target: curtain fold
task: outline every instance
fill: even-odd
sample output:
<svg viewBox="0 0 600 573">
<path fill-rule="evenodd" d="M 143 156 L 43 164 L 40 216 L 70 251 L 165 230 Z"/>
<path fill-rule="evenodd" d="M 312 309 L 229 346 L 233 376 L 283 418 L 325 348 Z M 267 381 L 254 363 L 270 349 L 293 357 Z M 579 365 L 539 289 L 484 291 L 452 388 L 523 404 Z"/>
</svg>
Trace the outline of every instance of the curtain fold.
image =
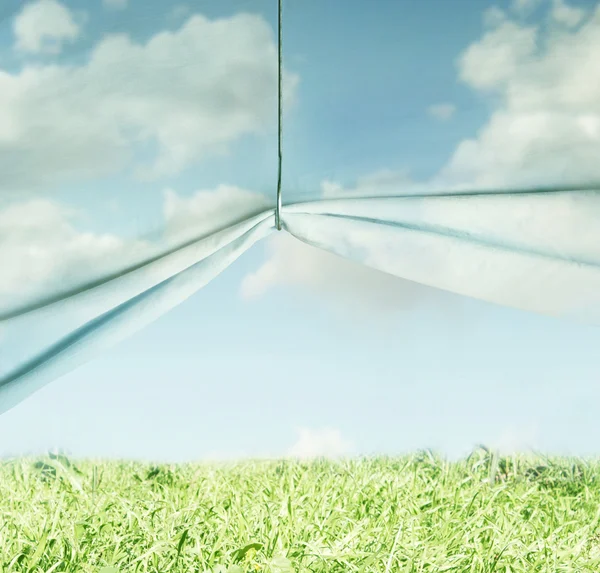
<svg viewBox="0 0 600 573">
<path fill-rule="evenodd" d="M 52 380 L 64 374 L 146 326 L 191 296 L 218 275 L 254 244 L 271 233 L 274 228 L 273 212 L 269 211 L 171 252 L 145 265 L 138 265 L 135 269 L 110 281 L 99 281 L 97 285 L 87 290 L 81 289 L 71 297 L 61 298 L 56 302 L 15 316 L 15 312 L 6 314 L 12 317 L 1 322 L 7 329 L 12 324 L 19 328 L 19 318 L 25 322 L 24 330 L 42 320 L 48 322 L 70 316 L 78 325 L 65 332 L 65 327 L 50 332 L 44 339 L 53 341 L 40 347 L 37 351 L 0 377 L 0 413 L 7 411 Z"/>
<path fill-rule="evenodd" d="M 302 241 L 404 279 L 490 302 L 534 312 L 600 324 L 600 191 L 586 189 L 581 191 L 513 192 L 358 198 L 318 201 L 290 206 L 285 209 L 283 219 L 286 230 Z"/>
<path fill-rule="evenodd" d="M 281 220 L 284 230 L 303 242 L 401 278 L 489 302 L 553 316 L 600 324 L 600 225 L 600 191 L 586 189 L 569 191 L 429 194 L 409 196 L 356 197 L 321 200 L 284 206 Z M 48 383 L 152 322 L 200 289 L 236 260 L 241 254 L 274 231 L 274 211 L 270 209 L 231 226 L 169 248 L 118 273 L 94 281 L 46 300 L 40 299 L 22 307 L 3 309 L 0 324 L 5 331 L 3 348 L 11 347 L 6 333 L 20 333 L 16 340 L 28 340 L 35 351 L 17 357 L 10 368 L 3 371 L 0 380 L 0 413 L 11 408 Z M 61 328 L 48 328 L 53 319 Z"/>
<path fill-rule="evenodd" d="M 443 34 L 460 3 L 442 1 L 434 11 L 423 2 L 356 2 L 227 0 L 222 2 L 190 0 L 180 7 L 163 2 L 75 2 L 71 0 L 6 0 L 0 9 L 0 414 L 53 380 L 152 322 L 203 287 L 254 245 L 274 232 L 276 215 L 281 215 L 282 231 L 310 245 L 407 280 L 500 305 L 600 325 L 600 192 L 597 153 L 600 149 L 600 113 L 594 54 L 600 23 L 600 8 L 573 13 L 556 28 L 556 5 L 534 26 L 499 7 L 484 11 L 480 35 L 471 25 Z M 548 183 L 581 187 L 524 189 Z M 507 189 L 482 189 L 493 184 Z"/>
</svg>

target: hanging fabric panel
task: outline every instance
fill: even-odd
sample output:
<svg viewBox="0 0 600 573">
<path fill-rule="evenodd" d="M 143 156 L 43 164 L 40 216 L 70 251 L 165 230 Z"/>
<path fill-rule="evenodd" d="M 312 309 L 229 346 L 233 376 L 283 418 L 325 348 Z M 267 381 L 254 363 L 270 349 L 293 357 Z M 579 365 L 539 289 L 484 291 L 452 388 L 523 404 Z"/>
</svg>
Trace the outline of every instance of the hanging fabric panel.
<svg viewBox="0 0 600 573">
<path fill-rule="evenodd" d="M 577 8 L 564 2 L 542 3 L 533 13 L 502 5 L 483 9 L 480 0 L 467 0 L 473 20 L 450 28 L 454 2 L 448 1 L 431 10 L 417 0 L 390 2 L 305 0 L 300 2 L 262 0 L 194 1 L 181 5 L 105 0 L 87 4 L 73 0 L 10 0 L 2 5 L 0 27 L 0 413 L 8 410 L 51 381 L 142 328 L 198 291 L 255 244 L 278 239 L 277 229 L 301 241 L 402 279 L 498 304 L 572 320 L 600 324 L 600 147 L 600 113 L 595 40 L 600 30 L 600 8 L 595 1 Z"/>
</svg>

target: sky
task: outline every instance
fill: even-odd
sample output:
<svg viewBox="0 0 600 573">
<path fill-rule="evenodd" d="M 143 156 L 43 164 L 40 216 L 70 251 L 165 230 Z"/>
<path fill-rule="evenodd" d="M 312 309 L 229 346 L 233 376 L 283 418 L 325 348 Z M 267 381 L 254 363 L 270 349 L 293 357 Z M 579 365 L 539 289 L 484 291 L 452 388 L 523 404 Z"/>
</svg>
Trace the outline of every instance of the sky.
<svg viewBox="0 0 600 573">
<path fill-rule="evenodd" d="M 259 242 L 193 296 L 139 332 L 41 389 L 0 417 L 0 455 L 34 454 L 58 447 L 78 457 L 125 458 L 172 462 L 255 457 L 403 454 L 429 447 L 450 458 L 462 457 L 482 443 L 507 453 L 530 450 L 569 455 L 597 455 L 600 431 L 596 410 L 600 396 L 599 327 L 502 307 L 404 281 L 305 245 L 284 232 Z M 0 306 L 98 271 L 147 248 L 144 237 L 157 229 L 212 228 L 224 205 L 244 211 L 274 204 L 277 169 L 276 2 L 269 0 L 171 3 L 157 0 L 11 1 L 0 16 L 0 264 Z M 381 0 L 376 11 L 368 0 L 284 2 L 283 202 L 310 200 L 334 192 L 460 185 L 508 187 L 529 182 L 551 183 L 598 177 L 600 118 L 598 70 L 600 12 L 594 1 Z M 54 332 L 35 321 L 0 337 L 0 372 L 22 358 L 30 342 Z"/>
</svg>

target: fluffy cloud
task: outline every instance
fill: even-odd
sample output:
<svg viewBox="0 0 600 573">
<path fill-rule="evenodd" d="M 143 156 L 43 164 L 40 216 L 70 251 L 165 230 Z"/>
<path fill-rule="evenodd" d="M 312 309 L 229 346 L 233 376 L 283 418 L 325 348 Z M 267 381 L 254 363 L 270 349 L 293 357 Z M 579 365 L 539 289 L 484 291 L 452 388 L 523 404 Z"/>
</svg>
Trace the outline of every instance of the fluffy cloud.
<svg viewBox="0 0 600 573">
<path fill-rule="evenodd" d="M 188 16 L 191 11 L 190 7 L 184 4 L 181 4 L 174 6 L 171 11 L 171 17 L 176 19 L 181 18 Z"/>
<path fill-rule="evenodd" d="M 114 235 L 93 233 L 80 230 L 75 226 L 79 213 L 47 199 L 36 199 L 9 206 L 0 211 L 0 295 L 0 301 L 13 302 L 17 296 L 26 298 L 70 284 L 85 280 L 114 268 L 115 263 L 124 262 L 127 257 L 143 252 L 148 248 L 144 243 L 136 241 L 125 241 Z"/>
<path fill-rule="evenodd" d="M 268 239 L 267 247 L 268 255 L 266 262 L 243 279 L 240 292 L 245 299 L 250 300 L 263 295 L 271 289 L 283 286 L 299 287 L 315 293 L 329 297 L 343 312 L 350 308 L 356 313 L 367 315 L 375 310 L 381 317 L 390 311 L 409 308 L 424 297 L 431 294 L 431 289 L 372 269 L 360 263 L 342 258 L 323 250 L 308 245 L 287 234 L 279 233 Z"/>
<path fill-rule="evenodd" d="M 537 449 L 539 438 L 539 429 L 537 425 L 533 424 L 525 427 L 508 427 L 493 441 L 491 445 L 493 449 L 498 451 L 502 455 L 512 455 L 520 453 L 529 452 Z"/>
<path fill-rule="evenodd" d="M 568 5 L 564 0 L 553 0 L 552 17 L 555 21 L 571 28 L 576 26 L 581 22 L 585 15 L 585 13 L 583 9 Z"/>
<path fill-rule="evenodd" d="M 15 19 L 13 29 L 16 40 L 16 47 L 19 51 L 37 54 L 42 53 L 59 53 L 65 43 L 75 41 L 80 36 L 80 28 L 68 8 L 56 0 L 40 0 L 27 4 Z"/>
<path fill-rule="evenodd" d="M 0 185 L 4 188 L 51 184 L 63 180 L 78 180 L 115 173 L 128 167 L 133 161 L 137 176 L 149 178 L 175 174 L 191 164 L 215 154 L 227 153 L 231 143 L 245 135 L 262 133 L 275 121 L 277 73 L 275 39 L 271 27 L 259 15 L 239 14 L 226 19 L 211 20 L 199 15 L 192 16 L 177 30 L 160 32 L 142 44 L 123 34 L 104 37 L 82 65 L 27 65 L 19 72 L 0 71 Z M 293 95 L 297 77 L 286 73 L 287 93 Z"/>
<path fill-rule="evenodd" d="M 189 197 L 182 197 L 170 189 L 165 192 L 164 210 L 167 236 L 172 240 L 179 240 L 192 236 L 200 236 L 228 226 L 273 207 L 272 203 L 264 195 L 229 185 L 219 185 L 216 189 L 208 190 L 200 190 Z"/>
<path fill-rule="evenodd" d="M 438 179 L 445 184 L 462 184 L 481 187 L 589 182 L 600 177 L 600 165 L 597 160 L 600 148 L 600 72 L 596 64 L 600 54 L 600 7 L 595 10 L 579 28 L 570 30 L 573 25 L 583 19 L 583 12 L 567 5 L 561 0 L 550 5 L 550 16 L 566 25 L 558 29 L 547 26 L 525 25 L 506 19 L 499 21 L 463 53 L 459 61 L 459 77 L 469 87 L 495 98 L 499 105 L 476 137 L 462 141 Z"/>
<path fill-rule="evenodd" d="M 524 60 L 531 57 L 536 47 L 536 29 L 532 27 L 523 27 L 516 23 L 505 19 L 487 32 L 480 41 L 470 46 L 463 54 L 459 62 L 459 78 L 471 87 L 480 90 L 502 89 L 514 76 L 517 70 Z"/>
<path fill-rule="evenodd" d="M 452 118 L 456 112 L 456 108 L 453 104 L 447 103 L 442 103 L 430 106 L 427 111 L 430 116 L 438 120 L 442 121 L 446 121 Z"/>
<path fill-rule="evenodd" d="M 511 9 L 518 17 L 527 17 L 535 10 L 541 6 L 551 4 L 550 16 L 556 22 L 569 27 L 577 26 L 581 21 L 585 14 L 584 10 L 570 5 L 564 0 L 512 0 Z M 497 13 L 501 12 L 497 7 L 494 11 Z"/>
<path fill-rule="evenodd" d="M 342 437 L 340 430 L 332 428 L 325 428 L 312 430 L 308 428 L 298 428 L 298 440 L 289 450 L 288 455 L 295 458 L 306 459 L 321 457 L 333 458 L 347 455 L 353 452 L 353 444 Z"/>
<path fill-rule="evenodd" d="M 520 15 L 527 15 L 539 6 L 544 0 L 513 0 L 511 4 L 511 9 L 515 12 Z"/>
<path fill-rule="evenodd" d="M 27 300 L 34 296 L 95 278 L 158 252 L 164 245 L 157 236 L 152 242 L 122 238 L 112 234 L 89 232 L 81 229 L 82 213 L 48 199 L 38 198 L 4 207 L 0 213 L 0 306 L 12 305 L 22 297 Z M 171 190 L 165 191 L 164 206 L 166 241 L 179 241 L 209 233 L 264 211 L 271 205 L 263 195 L 235 187 L 222 185 L 214 189 L 199 191 L 185 198 Z"/>
<path fill-rule="evenodd" d="M 346 187 L 336 182 L 327 180 L 322 182 L 321 187 L 322 196 L 326 199 L 340 197 L 366 197 L 388 195 L 394 195 L 405 192 L 423 188 L 423 184 L 414 182 L 407 171 L 382 170 L 375 173 L 359 178 L 354 187 Z"/>
</svg>

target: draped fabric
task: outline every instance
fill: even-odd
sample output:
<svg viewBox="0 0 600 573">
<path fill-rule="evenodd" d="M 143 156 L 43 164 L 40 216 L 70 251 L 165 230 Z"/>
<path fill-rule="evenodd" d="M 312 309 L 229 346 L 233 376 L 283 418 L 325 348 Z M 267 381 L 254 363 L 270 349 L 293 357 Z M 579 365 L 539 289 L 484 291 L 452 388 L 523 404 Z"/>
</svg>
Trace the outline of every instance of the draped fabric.
<svg viewBox="0 0 600 573">
<path fill-rule="evenodd" d="M 310 33 L 312 20 L 319 29 L 336 24 L 342 32 L 369 2 L 333 2 L 321 8 L 313 2 L 283 4 L 283 13 L 276 2 L 189 3 L 178 7 L 151 2 L 143 9 L 126 2 L 106 1 L 92 7 L 56 0 L 9 1 L 3 12 L 0 53 L 0 413 L 10 409 L 43 386 L 145 326 L 198 291 L 251 248 L 280 231 L 306 243 L 403 279 L 482 300 L 564 319 L 600 323 L 600 187 L 595 187 L 599 113 L 595 91 L 570 94 L 556 82 L 586 78 L 588 45 L 600 23 L 600 11 L 588 6 L 575 24 L 550 29 L 538 45 L 530 25 L 501 12 L 487 13 L 481 39 L 465 38 L 460 74 L 474 89 L 491 90 L 504 99 L 483 130 L 460 143 L 450 163 L 435 176 L 416 183 L 402 172 L 379 172 L 352 185 L 331 182 L 337 168 L 347 181 L 359 170 L 344 154 L 358 149 L 355 159 L 371 152 L 371 134 L 361 135 L 361 108 L 355 103 L 354 125 L 320 119 L 324 133 L 310 133 L 293 116 L 310 97 L 310 85 L 299 90 L 314 65 L 318 82 L 342 63 L 359 83 L 362 69 L 371 82 L 373 66 L 355 63 L 358 48 L 323 53 L 324 63 L 309 62 L 294 70 L 294 51 Z M 294 162 L 294 147 L 319 147 L 321 137 L 336 142 L 329 154 L 348 170 L 332 166 L 320 170 L 321 188 L 317 193 L 310 163 Z M 416 19 L 417 2 L 379 3 L 365 25 L 374 33 L 402 14 Z M 403 134 L 403 154 L 422 146 L 414 131 L 407 87 L 395 93 L 394 109 L 409 109 L 394 118 Z M 380 70 L 381 91 L 397 87 L 387 62 Z M 440 104 L 430 110 L 439 120 L 449 119 L 453 106 Z M 380 117 L 382 145 L 388 146 L 387 117 Z M 289 57 L 277 35 L 279 15 L 284 47 L 289 36 Z M 426 54 L 413 54 L 427 67 Z"/>
</svg>

